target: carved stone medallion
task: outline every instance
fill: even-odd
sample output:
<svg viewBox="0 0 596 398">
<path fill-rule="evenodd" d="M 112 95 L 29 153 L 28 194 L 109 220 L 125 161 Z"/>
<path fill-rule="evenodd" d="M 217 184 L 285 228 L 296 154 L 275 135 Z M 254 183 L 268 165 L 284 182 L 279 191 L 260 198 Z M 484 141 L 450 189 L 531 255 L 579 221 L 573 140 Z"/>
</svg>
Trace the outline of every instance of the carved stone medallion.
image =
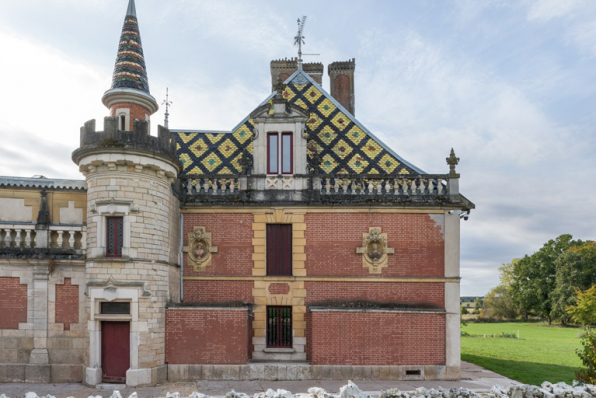
<svg viewBox="0 0 596 398">
<path fill-rule="evenodd" d="M 216 246 L 212 246 L 211 237 L 211 233 L 205 232 L 205 227 L 198 227 L 194 227 L 193 232 L 188 233 L 188 245 L 183 247 L 183 252 L 188 253 L 188 264 L 192 266 L 196 272 L 201 272 L 205 270 L 207 266 L 211 266 L 211 253 L 215 253 L 219 250 Z"/>
<path fill-rule="evenodd" d="M 380 274 L 382 269 L 388 267 L 388 254 L 394 254 L 394 248 L 387 247 L 387 233 L 381 233 L 381 227 L 369 227 L 369 233 L 364 233 L 363 236 L 362 246 L 356 248 L 356 252 L 362 255 L 363 267 L 369 269 L 370 274 Z"/>
</svg>

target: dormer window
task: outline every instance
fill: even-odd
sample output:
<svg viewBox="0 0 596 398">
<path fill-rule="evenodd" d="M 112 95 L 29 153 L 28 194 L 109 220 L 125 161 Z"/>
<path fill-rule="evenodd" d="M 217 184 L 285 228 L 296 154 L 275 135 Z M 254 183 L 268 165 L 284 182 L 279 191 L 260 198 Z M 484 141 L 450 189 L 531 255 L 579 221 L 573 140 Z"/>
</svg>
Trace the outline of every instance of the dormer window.
<svg viewBox="0 0 596 398">
<path fill-rule="evenodd" d="M 293 133 L 289 132 L 284 132 L 280 134 L 276 132 L 267 133 L 267 174 L 293 174 Z"/>
</svg>

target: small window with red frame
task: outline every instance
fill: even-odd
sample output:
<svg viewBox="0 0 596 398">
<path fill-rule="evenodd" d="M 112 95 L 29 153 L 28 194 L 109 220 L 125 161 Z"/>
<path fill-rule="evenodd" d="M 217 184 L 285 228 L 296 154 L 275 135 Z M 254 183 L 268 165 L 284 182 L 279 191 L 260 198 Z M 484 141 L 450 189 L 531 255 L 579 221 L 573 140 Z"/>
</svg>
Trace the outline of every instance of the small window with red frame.
<svg viewBox="0 0 596 398">
<path fill-rule="evenodd" d="M 106 217 L 107 224 L 106 251 L 106 257 L 122 257 L 123 237 L 123 217 Z"/>
</svg>

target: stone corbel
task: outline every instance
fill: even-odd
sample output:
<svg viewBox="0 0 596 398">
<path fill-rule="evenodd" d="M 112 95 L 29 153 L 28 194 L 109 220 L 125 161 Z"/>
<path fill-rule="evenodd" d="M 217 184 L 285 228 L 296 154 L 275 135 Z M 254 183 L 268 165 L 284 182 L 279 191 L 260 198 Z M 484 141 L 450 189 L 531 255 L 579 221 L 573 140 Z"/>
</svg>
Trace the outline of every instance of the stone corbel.
<svg viewBox="0 0 596 398">
<path fill-rule="evenodd" d="M 383 268 L 388 267 L 388 254 L 394 254 L 394 248 L 388 247 L 387 238 L 387 233 L 381 233 L 381 227 L 370 227 L 369 232 L 363 234 L 362 246 L 356 248 L 356 253 L 362 254 L 362 263 L 364 268 L 368 268 L 371 274 L 380 274 Z"/>
</svg>

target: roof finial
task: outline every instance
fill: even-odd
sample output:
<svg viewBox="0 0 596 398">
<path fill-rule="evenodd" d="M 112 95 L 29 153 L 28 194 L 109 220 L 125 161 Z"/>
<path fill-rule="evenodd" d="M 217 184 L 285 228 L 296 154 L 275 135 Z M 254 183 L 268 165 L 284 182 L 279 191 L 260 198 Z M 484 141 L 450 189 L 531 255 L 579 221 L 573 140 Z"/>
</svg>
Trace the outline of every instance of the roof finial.
<svg viewBox="0 0 596 398">
<path fill-rule="evenodd" d="M 450 168 L 449 176 L 452 177 L 459 177 L 459 175 L 456 171 L 456 165 L 458 165 L 460 158 L 456 157 L 455 153 L 453 148 L 452 147 L 450 154 L 450 155 L 446 160 Z"/>
<path fill-rule="evenodd" d="M 307 16 L 303 16 L 301 22 L 300 17 L 297 21 L 298 27 L 298 32 L 294 39 L 295 39 L 294 45 L 298 45 L 298 68 L 302 70 L 302 52 L 301 48 L 302 44 L 305 44 L 304 41 L 303 31 Z"/>
<path fill-rule="evenodd" d="M 135 4 L 134 0 L 129 0 L 128 8 L 127 11 L 126 15 L 128 16 L 132 16 L 136 17 L 136 11 Z"/>
<path fill-rule="evenodd" d="M 168 94 L 169 88 L 166 88 L 166 98 L 163 102 L 162 105 L 165 105 L 165 114 L 164 127 L 169 128 L 168 122 L 169 120 L 169 107 L 172 103 L 173 102 L 169 101 L 169 92 Z"/>
</svg>

